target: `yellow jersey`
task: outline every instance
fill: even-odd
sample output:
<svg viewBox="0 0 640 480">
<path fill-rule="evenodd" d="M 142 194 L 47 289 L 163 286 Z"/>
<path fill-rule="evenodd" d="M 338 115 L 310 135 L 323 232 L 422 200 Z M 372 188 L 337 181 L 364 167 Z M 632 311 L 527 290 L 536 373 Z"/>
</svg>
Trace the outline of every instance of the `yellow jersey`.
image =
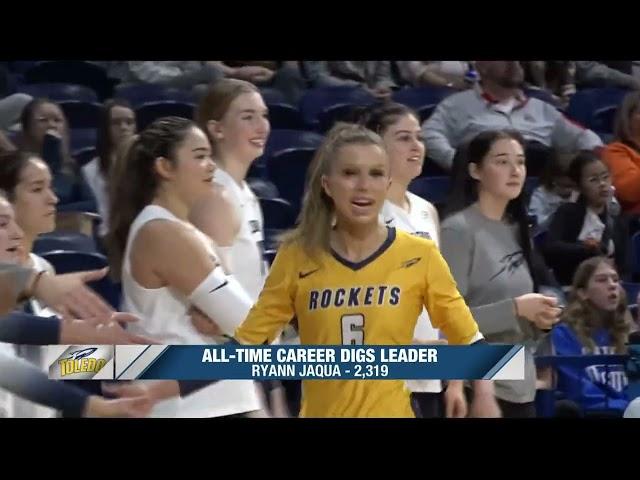
<svg viewBox="0 0 640 480">
<path fill-rule="evenodd" d="M 298 244 L 284 245 L 279 249 L 260 296 L 245 320 L 236 331 L 234 339 L 243 344 L 261 344 L 274 338 L 296 316 L 302 345 L 411 345 L 417 319 L 424 305 L 428 311 L 434 327 L 443 330 L 450 344 L 470 344 L 482 338 L 477 325 L 458 290 L 448 267 L 433 241 L 389 228 L 387 240 L 369 258 L 357 263 L 350 262 L 333 251 L 320 253 L 313 261 Z M 301 417 L 414 417 L 404 380 L 303 380 Z"/>
</svg>

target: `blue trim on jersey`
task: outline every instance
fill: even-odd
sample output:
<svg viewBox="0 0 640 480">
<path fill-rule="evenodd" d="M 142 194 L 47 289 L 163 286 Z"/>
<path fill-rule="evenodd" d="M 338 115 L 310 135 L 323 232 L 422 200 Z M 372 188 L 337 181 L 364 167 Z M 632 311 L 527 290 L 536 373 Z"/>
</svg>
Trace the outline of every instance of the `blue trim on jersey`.
<svg viewBox="0 0 640 480">
<path fill-rule="evenodd" d="M 342 257 L 332 248 L 331 253 L 336 260 L 352 270 L 359 270 L 371 263 L 385 252 L 392 244 L 396 237 L 396 231 L 394 227 L 387 227 L 388 233 L 386 240 L 383 243 L 374 253 L 367 258 L 359 262 L 352 262 Z"/>
</svg>

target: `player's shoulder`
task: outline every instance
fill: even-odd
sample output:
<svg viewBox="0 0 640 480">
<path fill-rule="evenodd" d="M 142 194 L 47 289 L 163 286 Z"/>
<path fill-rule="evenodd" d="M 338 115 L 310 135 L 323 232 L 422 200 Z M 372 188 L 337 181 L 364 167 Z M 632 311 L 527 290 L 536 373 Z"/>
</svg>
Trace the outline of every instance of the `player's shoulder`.
<svg viewBox="0 0 640 480">
<path fill-rule="evenodd" d="M 431 239 L 398 229 L 395 229 L 395 241 L 396 247 L 405 250 L 430 248 L 437 249 L 436 243 Z"/>
</svg>

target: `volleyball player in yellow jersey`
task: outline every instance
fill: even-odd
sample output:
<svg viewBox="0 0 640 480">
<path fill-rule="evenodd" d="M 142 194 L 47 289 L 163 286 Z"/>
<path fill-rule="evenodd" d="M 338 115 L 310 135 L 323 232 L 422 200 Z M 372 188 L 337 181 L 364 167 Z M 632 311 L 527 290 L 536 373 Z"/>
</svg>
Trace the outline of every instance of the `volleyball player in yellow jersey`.
<svg viewBox="0 0 640 480">
<path fill-rule="evenodd" d="M 284 238 L 259 298 L 235 333 L 235 340 L 243 344 L 262 344 L 275 338 L 293 317 L 297 317 L 301 344 L 316 345 L 411 345 L 417 319 L 424 306 L 428 311 L 434 327 L 442 330 L 451 344 L 469 344 L 484 339 L 457 288 L 447 265 L 432 241 L 380 225 L 378 218 L 390 183 L 389 162 L 381 138 L 375 133 L 359 125 L 339 124 L 330 131 L 309 168 L 308 184 L 298 226 Z M 305 380 L 303 384 L 302 417 L 414 417 L 404 380 Z M 159 382 L 148 391 L 153 397 L 160 398 L 178 393 L 177 382 Z M 193 387 L 200 388 L 204 382 L 181 382 L 180 391 L 183 396 Z M 488 381 L 483 387 L 493 389 Z"/>
<path fill-rule="evenodd" d="M 381 225 L 377 219 L 390 184 L 389 163 L 381 138 L 373 132 L 357 125 L 339 124 L 331 130 L 310 166 L 309 181 L 298 226 L 284 238 L 259 299 L 235 334 L 235 339 L 242 344 L 261 344 L 275 337 L 293 317 L 297 317 L 301 344 L 322 344 L 411 345 L 416 321 L 424 305 L 429 312 L 435 328 L 442 329 L 451 344 L 469 344 L 482 339 L 477 326 L 457 288 L 447 265 L 433 242 Z M 402 380 L 308 380 L 303 382 L 302 417 L 413 417 L 409 394 Z"/>
</svg>

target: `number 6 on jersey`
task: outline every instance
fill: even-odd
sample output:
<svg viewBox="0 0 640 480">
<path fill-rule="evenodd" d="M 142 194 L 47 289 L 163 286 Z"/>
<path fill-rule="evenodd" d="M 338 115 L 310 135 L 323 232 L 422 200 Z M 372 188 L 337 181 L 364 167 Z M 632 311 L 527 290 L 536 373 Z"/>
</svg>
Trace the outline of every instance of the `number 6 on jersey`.
<svg viewBox="0 0 640 480">
<path fill-rule="evenodd" d="M 365 319 L 363 314 L 349 314 L 341 316 L 342 336 L 342 345 L 360 345 L 364 344 L 364 327 Z"/>
</svg>

